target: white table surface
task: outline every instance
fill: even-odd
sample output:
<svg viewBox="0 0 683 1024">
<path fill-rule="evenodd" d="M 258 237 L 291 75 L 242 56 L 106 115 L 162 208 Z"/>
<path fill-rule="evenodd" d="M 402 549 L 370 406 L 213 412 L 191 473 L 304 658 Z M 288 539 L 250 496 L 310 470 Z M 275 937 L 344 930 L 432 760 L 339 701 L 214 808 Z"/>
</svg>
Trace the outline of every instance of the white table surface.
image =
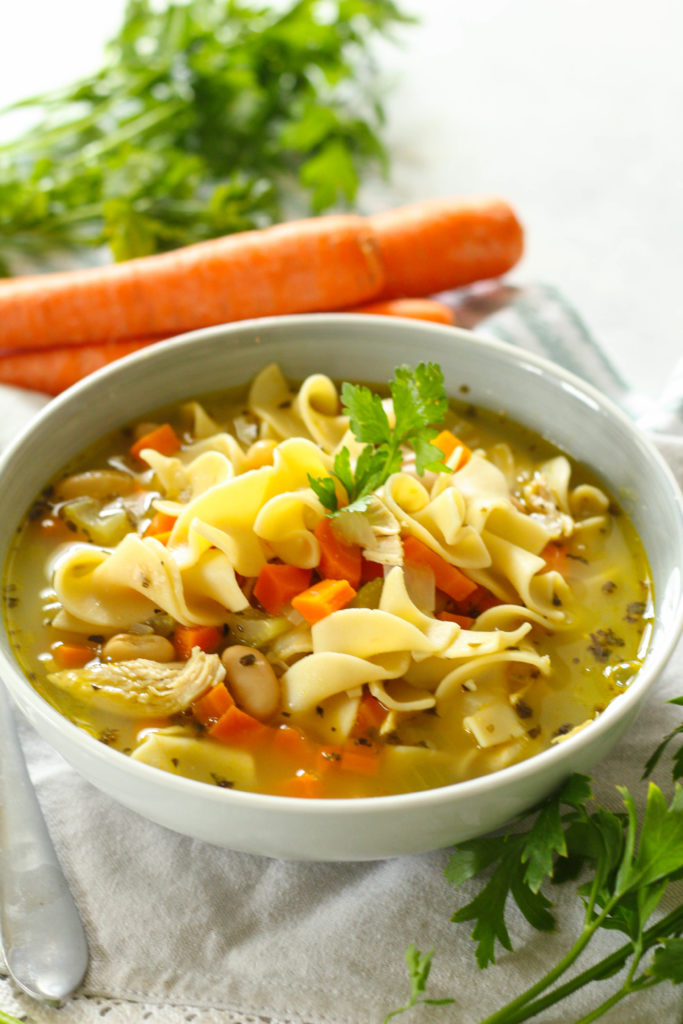
<svg viewBox="0 0 683 1024">
<path fill-rule="evenodd" d="M 683 346 L 683 304 L 680 300 L 680 273 L 683 266 L 683 63 L 680 59 L 683 5 L 677 0 L 574 0 L 563 4 L 538 0 L 403 0 L 402 8 L 418 14 L 422 23 L 402 31 L 403 48 L 381 47 L 381 59 L 387 71 L 388 140 L 394 173 L 389 187 L 367 189 L 362 199 L 369 210 L 435 195 L 478 192 L 500 193 L 514 204 L 527 229 L 527 253 L 514 275 L 519 280 L 544 280 L 561 287 L 632 386 L 656 398 Z M 98 67 L 102 42 L 116 31 L 124 0 L 3 0 L 5 30 L 0 33 L 0 104 L 66 81 Z"/>
</svg>

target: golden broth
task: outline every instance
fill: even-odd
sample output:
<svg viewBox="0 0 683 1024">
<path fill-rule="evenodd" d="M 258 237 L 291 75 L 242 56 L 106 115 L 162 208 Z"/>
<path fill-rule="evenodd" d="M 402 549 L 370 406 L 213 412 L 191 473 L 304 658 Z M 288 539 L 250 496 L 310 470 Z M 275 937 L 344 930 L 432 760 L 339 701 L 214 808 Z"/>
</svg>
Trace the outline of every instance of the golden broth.
<svg viewBox="0 0 683 1024">
<path fill-rule="evenodd" d="M 373 796 L 434 787 L 492 772 L 535 754 L 595 718 L 627 686 L 641 664 L 647 642 L 651 612 L 651 586 L 646 558 L 632 525 L 611 497 L 603 514 L 587 516 L 569 537 L 561 538 L 560 574 L 572 590 L 570 620 L 558 628 L 533 620 L 521 647 L 549 660 L 551 671 L 542 673 L 532 661 L 515 661 L 515 645 L 469 677 L 465 667 L 437 703 L 420 710 L 395 710 L 368 693 L 368 685 L 334 693 L 300 710 L 282 699 L 278 710 L 250 732 L 222 739 L 188 707 L 156 719 L 130 712 L 107 711 L 49 681 L 48 676 L 64 667 L 67 647 L 88 647 L 96 664 L 107 637 L 120 629 L 58 627 L 60 606 L 48 568 L 62 545 L 88 542 L 88 524 L 68 511 L 69 502 L 59 495 L 61 480 L 86 470 L 110 468 L 134 478 L 134 489 L 120 499 L 114 494 L 97 497 L 96 514 L 128 532 L 144 535 L 154 512 L 153 503 L 162 493 L 157 475 L 128 453 L 137 428 L 135 424 L 104 440 L 62 471 L 30 509 L 18 533 L 4 572 L 4 614 L 17 658 L 37 691 L 66 717 L 107 745 L 166 770 L 218 785 L 286 795 L 337 797 Z M 540 520 L 545 512 L 543 488 L 534 490 L 540 468 L 558 457 L 558 451 L 535 434 L 497 414 L 453 402 L 445 425 L 472 451 L 481 452 L 507 481 L 514 507 Z M 240 438 L 243 451 L 257 438 L 272 435 L 254 415 L 243 392 L 204 396 L 200 405 L 222 429 Z M 435 693 L 443 651 L 412 658 L 403 679 L 393 679 L 391 692 L 399 705 L 413 694 Z M 454 621 L 452 615 L 467 616 L 452 630 L 474 628 L 483 608 L 454 603 L 437 590 L 433 610 L 440 625 Z M 170 422 L 186 449 L 197 440 L 188 424 L 188 408 L 179 406 L 150 414 L 151 423 Z M 279 615 L 279 632 L 260 645 L 281 679 L 308 651 L 283 659 L 277 651 L 284 629 Z M 174 638 L 174 621 L 164 607 L 133 628 Z M 228 614 L 215 653 L 243 639 L 239 626 L 241 613 Z M 375 610 L 382 585 L 380 578 L 361 587 L 350 608 L 367 603 Z M 571 463 L 571 489 L 601 487 L 586 470 Z M 284 632 L 306 624 L 287 607 Z M 238 576 L 238 582 L 254 607 L 253 580 Z M 492 605 L 509 603 L 499 596 Z"/>
</svg>

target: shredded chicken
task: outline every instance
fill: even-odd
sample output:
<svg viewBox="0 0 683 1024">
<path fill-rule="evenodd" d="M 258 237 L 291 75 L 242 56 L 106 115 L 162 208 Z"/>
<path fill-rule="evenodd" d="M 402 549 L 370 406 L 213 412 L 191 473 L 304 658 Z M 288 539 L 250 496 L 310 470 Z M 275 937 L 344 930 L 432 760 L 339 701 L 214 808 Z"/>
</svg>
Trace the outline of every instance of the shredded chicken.
<svg viewBox="0 0 683 1024">
<path fill-rule="evenodd" d="M 188 661 L 163 663 L 146 659 L 136 659 L 119 662 L 92 662 L 80 668 L 60 670 L 48 676 L 50 682 L 68 692 L 77 699 L 87 700 L 90 705 L 118 714 L 140 717 L 150 717 L 175 714 L 185 709 L 208 688 L 223 680 L 225 670 L 218 655 L 206 653 L 195 647 Z"/>
</svg>

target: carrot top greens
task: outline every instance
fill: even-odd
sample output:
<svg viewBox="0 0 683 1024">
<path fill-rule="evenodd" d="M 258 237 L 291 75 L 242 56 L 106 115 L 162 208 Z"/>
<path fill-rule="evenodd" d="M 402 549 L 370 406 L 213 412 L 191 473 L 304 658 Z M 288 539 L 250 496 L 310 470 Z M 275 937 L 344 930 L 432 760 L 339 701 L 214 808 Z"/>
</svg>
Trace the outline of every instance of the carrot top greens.
<svg viewBox="0 0 683 1024">
<path fill-rule="evenodd" d="M 337 493 L 337 483 L 342 485 L 348 500 L 345 509 L 359 510 L 366 507 L 373 492 L 402 467 L 405 446 L 412 448 L 415 454 L 417 472 L 421 475 L 426 471 L 448 471 L 443 461 L 441 452 L 431 443 L 439 433 L 434 425 L 442 422 L 447 410 L 448 402 L 441 368 L 435 363 L 421 363 L 413 370 L 406 366 L 398 367 L 389 386 L 393 409 L 393 425 L 380 396 L 366 387 L 344 382 L 341 391 L 342 405 L 355 438 L 363 447 L 353 466 L 350 450 L 345 446 L 335 456 L 332 476 L 313 479 L 309 474 L 309 482 L 321 502 L 332 516 L 340 510 Z"/>
<path fill-rule="evenodd" d="M 16 104 L 39 116 L 38 124 L 26 134 L 0 147 L 0 274 L 9 273 L 11 260 L 20 252 L 33 257 L 53 248 L 108 244 L 117 260 L 150 254 L 216 236 L 263 226 L 284 218 L 285 197 L 294 197 L 317 213 L 356 196 L 361 171 L 372 165 L 386 169 L 386 156 L 379 134 L 383 115 L 371 51 L 373 39 L 407 20 L 392 0 L 290 0 L 286 5 L 254 4 L 241 0 L 168 0 L 161 7 L 150 0 L 129 0 L 121 29 L 108 46 L 102 70 L 71 85 Z"/>
</svg>

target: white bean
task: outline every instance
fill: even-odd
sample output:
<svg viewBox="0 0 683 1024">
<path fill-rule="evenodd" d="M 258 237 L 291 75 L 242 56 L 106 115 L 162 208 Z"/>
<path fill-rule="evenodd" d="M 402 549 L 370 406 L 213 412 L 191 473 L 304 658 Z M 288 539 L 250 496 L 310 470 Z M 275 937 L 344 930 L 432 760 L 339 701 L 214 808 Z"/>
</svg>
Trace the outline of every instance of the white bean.
<svg viewBox="0 0 683 1024">
<path fill-rule="evenodd" d="M 280 686 L 279 681 L 268 659 L 257 649 L 243 645 L 233 645 L 225 648 L 221 659 L 226 670 L 226 684 L 237 705 L 247 713 L 262 721 L 268 719 L 274 715 L 280 705 Z"/>
<path fill-rule="evenodd" d="M 106 641 L 102 649 L 102 657 L 116 662 L 137 659 L 145 659 L 163 663 L 172 662 L 176 657 L 175 650 L 171 641 L 164 637 L 153 633 L 138 634 L 134 633 L 121 633 L 113 636 Z"/>
</svg>

